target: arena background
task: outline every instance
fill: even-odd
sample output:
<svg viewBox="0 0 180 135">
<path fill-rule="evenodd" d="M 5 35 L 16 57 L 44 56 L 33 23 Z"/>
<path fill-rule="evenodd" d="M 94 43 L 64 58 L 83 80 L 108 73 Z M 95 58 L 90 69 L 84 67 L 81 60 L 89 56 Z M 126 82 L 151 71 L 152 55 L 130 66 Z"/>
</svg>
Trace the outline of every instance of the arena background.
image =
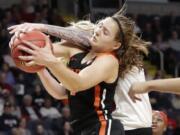
<svg viewBox="0 0 180 135">
<path fill-rule="evenodd" d="M 112 14 L 120 8 L 124 2 L 120 0 L 0 0 L 0 135 L 22 135 L 22 130 L 25 135 L 58 135 L 71 134 L 71 129 L 69 124 L 70 114 L 69 109 L 66 105 L 66 101 L 58 101 L 53 99 L 47 94 L 39 81 L 36 74 L 28 74 L 21 71 L 16 68 L 11 58 L 8 44 L 10 37 L 7 30 L 7 27 L 24 22 L 31 22 L 53 24 L 51 25 L 67 26 L 69 22 L 81 19 L 89 19 L 94 22 L 99 19 Z M 153 43 L 149 48 L 150 54 L 144 59 L 144 66 L 147 80 L 157 79 L 161 78 L 178 77 L 180 76 L 180 26 L 180 0 L 127 0 L 128 9 L 126 14 L 135 21 L 136 25 L 135 30 L 140 37 Z M 150 98 L 153 109 L 165 111 L 168 115 L 168 128 L 165 135 L 180 135 L 179 129 L 180 127 L 180 95 L 165 94 L 154 92 L 150 92 Z M 8 127 L 2 124 L 4 113 L 12 113 L 12 121 L 9 121 L 9 126 Z M 44 112 L 48 111 L 57 114 L 48 116 Z M 60 39 L 50 37 L 54 41 L 59 41 Z M 27 108 L 31 110 L 32 113 L 28 113 Z"/>
</svg>

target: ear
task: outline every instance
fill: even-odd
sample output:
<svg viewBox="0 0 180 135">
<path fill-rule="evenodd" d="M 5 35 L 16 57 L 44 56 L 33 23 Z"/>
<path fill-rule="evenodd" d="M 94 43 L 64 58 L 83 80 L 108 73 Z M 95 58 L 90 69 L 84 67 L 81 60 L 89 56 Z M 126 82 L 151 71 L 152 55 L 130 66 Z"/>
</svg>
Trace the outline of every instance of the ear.
<svg viewBox="0 0 180 135">
<path fill-rule="evenodd" d="M 121 47 L 121 43 L 120 42 L 116 42 L 116 43 L 113 48 L 115 50 L 116 50 Z"/>
</svg>

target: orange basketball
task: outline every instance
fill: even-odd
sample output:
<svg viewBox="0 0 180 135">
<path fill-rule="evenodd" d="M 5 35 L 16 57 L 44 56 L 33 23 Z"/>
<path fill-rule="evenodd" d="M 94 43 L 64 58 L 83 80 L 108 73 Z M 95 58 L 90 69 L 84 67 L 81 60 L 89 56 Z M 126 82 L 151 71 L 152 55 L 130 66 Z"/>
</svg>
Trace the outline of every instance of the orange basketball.
<svg viewBox="0 0 180 135">
<path fill-rule="evenodd" d="M 35 73 L 40 70 L 44 68 L 44 66 L 35 65 L 31 66 L 27 66 L 25 65 L 25 61 L 20 60 L 18 57 L 19 56 L 28 56 L 29 54 L 19 49 L 18 46 L 21 45 L 28 47 L 27 45 L 21 42 L 21 41 L 22 40 L 26 40 L 31 42 L 36 45 L 40 47 L 44 47 L 45 45 L 45 41 L 46 35 L 44 33 L 37 31 L 34 31 L 26 33 L 21 37 L 20 37 L 21 40 L 18 40 L 20 39 L 16 39 L 14 43 L 11 47 L 11 55 L 17 67 L 23 71 L 30 73 Z"/>
</svg>

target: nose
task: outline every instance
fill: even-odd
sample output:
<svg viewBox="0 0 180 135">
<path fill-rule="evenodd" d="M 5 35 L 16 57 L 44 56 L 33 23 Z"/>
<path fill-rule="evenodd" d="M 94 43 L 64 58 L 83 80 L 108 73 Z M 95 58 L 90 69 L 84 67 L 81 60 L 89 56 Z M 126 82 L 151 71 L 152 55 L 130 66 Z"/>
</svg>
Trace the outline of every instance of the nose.
<svg viewBox="0 0 180 135">
<path fill-rule="evenodd" d="M 157 124 L 157 120 L 155 119 L 153 119 L 152 122 L 152 124 Z"/>
<path fill-rule="evenodd" d="M 95 36 L 99 36 L 101 31 L 101 28 L 97 27 L 94 31 Z"/>
</svg>

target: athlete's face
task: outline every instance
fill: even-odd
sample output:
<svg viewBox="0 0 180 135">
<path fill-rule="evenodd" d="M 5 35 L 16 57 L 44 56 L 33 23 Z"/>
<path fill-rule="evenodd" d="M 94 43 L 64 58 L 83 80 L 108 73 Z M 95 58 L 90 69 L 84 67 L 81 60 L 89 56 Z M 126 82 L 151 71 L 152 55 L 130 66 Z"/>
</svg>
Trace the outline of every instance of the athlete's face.
<svg viewBox="0 0 180 135">
<path fill-rule="evenodd" d="M 121 44 L 120 43 L 119 41 L 115 40 L 116 35 L 119 30 L 118 26 L 114 20 L 111 18 L 109 17 L 99 22 L 96 26 L 94 30 L 94 33 L 90 40 L 92 45 L 92 49 L 97 50 L 95 51 L 106 52 L 110 52 L 119 48 Z"/>
<path fill-rule="evenodd" d="M 166 129 L 166 125 L 164 120 L 162 116 L 158 113 L 157 112 L 153 112 L 152 123 L 153 121 L 152 125 L 153 135 L 163 135 L 163 133 Z"/>
</svg>

